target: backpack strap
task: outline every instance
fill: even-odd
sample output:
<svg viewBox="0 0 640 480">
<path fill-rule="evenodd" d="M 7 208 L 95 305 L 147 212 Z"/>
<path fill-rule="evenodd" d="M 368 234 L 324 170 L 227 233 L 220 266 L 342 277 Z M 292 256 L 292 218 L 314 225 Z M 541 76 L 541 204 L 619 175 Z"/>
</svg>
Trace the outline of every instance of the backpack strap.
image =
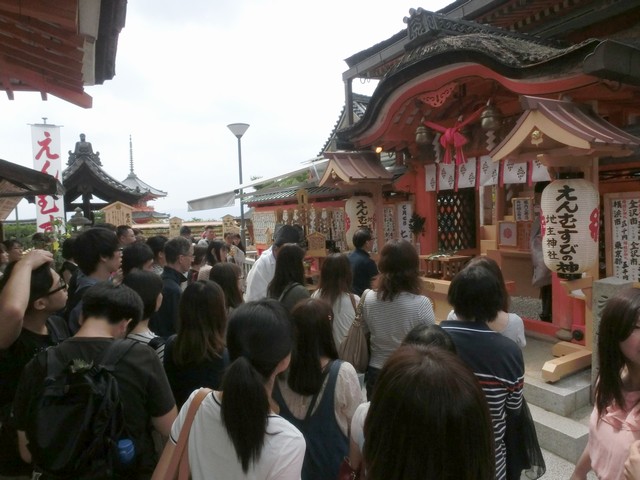
<svg viewBox="0 0 640 480">
<path fill-rule="evenodd" d="M 71 333 L 68 325 L 66 321 L 63 317 L 56 315 L 52 315 L 47 318 L 46 323 L 47 328 L 51 341 L 56 344 L 60 343 L 70 337 L 71 337 Z"/>
<path fill-rule="evenodd" d="M 114 340 L 112 344 L 106 349 L 102 359 L 99 363 L 103 368 L 112 369 L 119 361 L 132 347 L 138 343 L 134 340 L 125 338 Z"/>
<path fill-rule="evenodd" d="M 149 346 L 155 350 L 156 350 L 162 346 L 165 345 L 166 341 L 163 337 L 157 336 L 153 337 L 148 343 Z"/>
</svg>

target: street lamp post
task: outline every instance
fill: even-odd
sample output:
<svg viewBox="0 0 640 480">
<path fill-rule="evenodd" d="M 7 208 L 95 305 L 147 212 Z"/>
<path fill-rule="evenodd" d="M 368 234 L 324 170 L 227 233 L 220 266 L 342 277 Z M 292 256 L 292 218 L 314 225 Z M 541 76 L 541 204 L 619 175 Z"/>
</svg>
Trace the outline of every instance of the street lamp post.
<svg viewBox="0 0 640 480">
<path fill-rule="evenodd" d="M 243 182 L 242 175 L 242 165 L 241 142 L 242 137 L 249 127 L 251 125 L 244 123 L 235 123 L 227 125 L 230 131 L 236 136 L 238 145 L 238 156 L 239 178 L 240 186 Z M 245 234 L 244 205 L 242 196 L 243 192 L 242 187 L 239 192 L 240 196 L 240 216 L 241 220 L 240 233 L 242 241 L 245 246 L 247 245 Z"/>
</svg>

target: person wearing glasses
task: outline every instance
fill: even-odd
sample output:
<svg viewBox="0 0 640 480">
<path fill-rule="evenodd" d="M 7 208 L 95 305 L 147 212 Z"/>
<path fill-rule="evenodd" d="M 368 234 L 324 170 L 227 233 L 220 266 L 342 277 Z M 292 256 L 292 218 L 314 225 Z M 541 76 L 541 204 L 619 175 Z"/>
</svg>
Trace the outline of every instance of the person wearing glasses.
<svg viewBox="0 0 640 480">
<path fill-rule="evenodd" d="M 69 337 L 70 333 L 64 319 L 54 315 L 64 307 L 67 300 L 67 284 L 53 268 L 53 256 L 49 251 L 35 249 L 29 252 L 18 261 L 10 263 L 6 269 L 5 275 L 0 282 L 0 373 L 0 477 L 30 475 L 32 467 L 21 460 L 18 450 L 17 434 L 10 415 L 11 407 L 21 373 L 24 367 L 36 353 Z"/>
<path fill-rule="evenodd" d="M 166 339 L 177 332 L 179 305 L 182 292 L 182 284 L 187 281 L 186 275 L 190 269 L 194 256 L 194 245 L 183 237 L 179 236 L 171 239 L 166 243 L 164 249 L 166 264 L 161 276 L 164 285 L 162 293 L 163 299 L 160 309 L 150 318 L 149 327 L 155 334 Z"/>
</svg>

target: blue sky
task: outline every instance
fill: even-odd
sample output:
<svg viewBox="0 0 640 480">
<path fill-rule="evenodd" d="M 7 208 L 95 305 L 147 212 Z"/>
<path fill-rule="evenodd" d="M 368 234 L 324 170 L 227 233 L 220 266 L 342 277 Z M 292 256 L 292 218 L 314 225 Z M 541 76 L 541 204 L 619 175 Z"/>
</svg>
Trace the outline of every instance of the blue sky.
<svg viewBox="0 0 640 480">
<path fill-rule="evenodd" d="M 119 37 L 115 79 L 85 90 L 93 97 L 93 108 L 86 110 L 53 97 L 44 103 L 37 93 L 16 92 L 14 102 L 0 95 L 0 158 L 31 167 L 30 124 L 43 121 L 61 125 L 62 152 L 72 149 L 81 132 L 100 154 L 105 171 L 121 181 L 129 172 L 129 134 L 133 137 L 135 172 L 143 181 L 170 194 L 154 203 L 156 210 L 186 219 L 197 217 L 209 219 L 239 213 L 239 207 L 187 213 L 186 201 L 235 188 L 238 182 L 237 141 L 225 125 L 241 121 L 251 125 L 242 140 L 244 182 L 252 176 L 266 176 L 301 167 L 301 163 L 315 157 L 325 143 L 344 104 L 343 72 L 348 69 L 344 59 L 405 29 L 404 18 L 412 7 L 436 11 L 451 2 L 438 0 L 421 4 L 384 0 L 327 0 L 312 3 L 290 0 L 192 0 L 183 3 L 170 0 L 136 0 L 128 3 L 126 25 Z M 23 201 L 19 207 L 20 218 L 34 218 L 35 207 Z M 375 85 L 355 81 L 354 92 L 371 94 Z"/>
</svg>

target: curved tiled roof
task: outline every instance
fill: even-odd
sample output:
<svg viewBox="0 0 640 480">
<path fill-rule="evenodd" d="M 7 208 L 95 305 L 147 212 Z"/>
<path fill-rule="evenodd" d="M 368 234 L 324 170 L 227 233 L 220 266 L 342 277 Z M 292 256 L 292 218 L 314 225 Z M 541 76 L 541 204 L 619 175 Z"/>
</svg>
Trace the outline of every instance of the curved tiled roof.
<svg viewBox="0 0 640 480">
<path fill-rule="evenodd" d="M 132 170 L 127 177 L 121 183 L 131 189 L 138 191 L 147 193 L 147 196 L 154 198 L 167 196 L 167 192 L 162 191 L 155 188 L 147 184 L 138 178 L 136 174 Z"/>
</svg>

